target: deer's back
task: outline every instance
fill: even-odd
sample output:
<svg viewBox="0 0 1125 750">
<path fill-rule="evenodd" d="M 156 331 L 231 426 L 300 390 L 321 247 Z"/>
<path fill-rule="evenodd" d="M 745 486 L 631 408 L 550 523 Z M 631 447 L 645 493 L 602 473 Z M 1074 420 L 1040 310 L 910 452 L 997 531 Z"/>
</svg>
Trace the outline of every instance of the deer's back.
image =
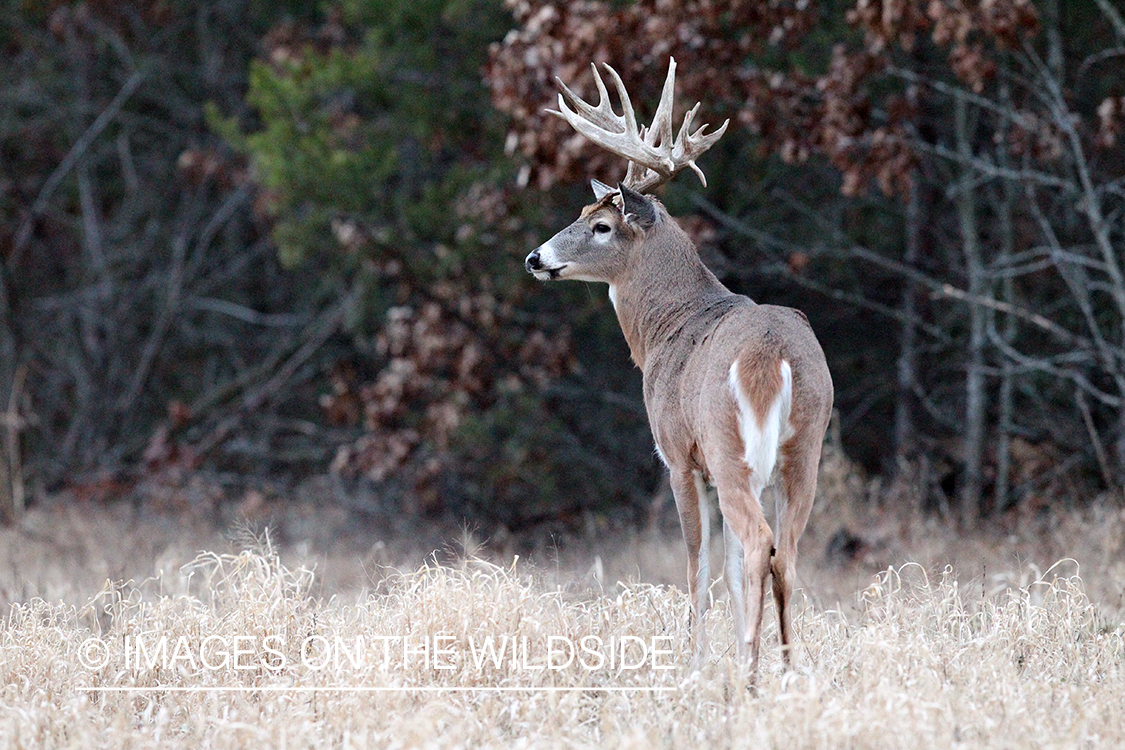
<svg viewBox="0 0 1125 750">
<path fill-rule="evenodd" d="M 731 366 L 737 359 L 740 376 L 752 380 L 757 374 L 774 375 L 766 369 L 779 367 L 781 360 L 787 361 L 792 373 L 792 408 L 789 421 L 795 432 L 824 431 L 830 414 L 833 397 L 832 384 L 824 354 L 805 315 L 794 308 L 756 304 L 742 295 L 731 294 L 710 317 L 705 311 L 662 347 L 645 369 L 645 401 L 656 442 L 670 463 L 699 462 L 695 454 L 706 445 L 722 442 L 722 437 L 738 431 L 736 399 L 730 386 Z"/>
</svg>

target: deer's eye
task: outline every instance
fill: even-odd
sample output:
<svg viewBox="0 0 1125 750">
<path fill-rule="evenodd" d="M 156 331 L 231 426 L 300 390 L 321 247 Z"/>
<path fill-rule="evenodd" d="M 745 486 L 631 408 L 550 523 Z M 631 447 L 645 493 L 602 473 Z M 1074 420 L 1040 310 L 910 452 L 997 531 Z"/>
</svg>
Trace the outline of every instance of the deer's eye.
<svg viewBox="0 0 1125 750">
<path fill-rule="evenodd" d="M 595 234 L 603 234 L 611 232 L 612 228 L 607 224 L 603 222 L 599 222 L 594 225 L 593 230 Z"/>
</svg>

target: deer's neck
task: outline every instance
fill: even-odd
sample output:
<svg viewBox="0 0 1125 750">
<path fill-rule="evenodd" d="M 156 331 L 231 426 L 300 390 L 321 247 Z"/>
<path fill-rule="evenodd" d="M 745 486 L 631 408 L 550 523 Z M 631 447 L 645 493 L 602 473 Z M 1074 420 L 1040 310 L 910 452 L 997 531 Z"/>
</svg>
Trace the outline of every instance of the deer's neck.
<svg viewBox="0 0 1125 750">
<path fill-rule="evenodd" d="M 701 261 L 695 247 L 682 231 L 667 218 L 656 226 L 646 239 L 644 246 L 632 254 L 629 264 L 610 289 L 610 295 L 634 362 L 644 371 L 662 349 L 674 346 L 695 314 L 714 304 L 721 298 L 731 294 Z"/>
</svg>

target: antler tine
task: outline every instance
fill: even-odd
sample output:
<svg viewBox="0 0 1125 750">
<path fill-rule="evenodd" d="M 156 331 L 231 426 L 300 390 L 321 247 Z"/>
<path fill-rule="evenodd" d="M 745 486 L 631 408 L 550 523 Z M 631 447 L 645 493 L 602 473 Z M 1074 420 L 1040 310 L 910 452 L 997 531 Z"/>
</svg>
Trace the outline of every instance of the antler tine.
<svg viewBox="0 0 1125 750">
<path fill-rule="evenodd" d="M 564 101 L 574 108 L 577 113 L 611 132 L 622 132 L 623 126 L 621 118 L 614 113 L 604 83 L 598 74 L 595 66 L 591 64 L 599 93 L 599 102 L 596 108 L 579 97 L 557 76 L 556 80 L 562 88 L 559 95 L 560 110 L 565 110 Z M 562 116 L 570 123 L 570 118 L 564 116 L 561 111 L 547 110 L 551 113 Z"/>
<path fill-rule="evenodd" d="M 604 104 L 609 111 L 613 116 L 615 120 L 620 120 L 613 111 L 609 95 L 603 80 L 598 71 L 595 63 L 591 62 L 590 66 L 593 74 L 595 83 L 599 96 L 599 109 Z"/>
<path fill-rule="evenodd" d="M 648 189 L 646 180 L 652 180 L 652 185 L 659 184 L 659 175 L 647 167 L 631 160 L 628 164 L 626 175 L 622 183 L 641 191 Z M 647 187 L 641 188 L 642 185 Z"/>
<path fill-rule="evenodd" d="M 708 126 L 707 124 L 702 125 L 696 132 L 688 136 L 688 152 L 697 155 L 701 154 L 707 150 L 724 134 L 729 122 L 729 117 L 717 130 L 712 133 L 704 135 L 704 132 Z"/>
<path fill-rule="evenodd" d="M 643 145 L 636 134 L 627 132 L 619 117 L 609 112 L 615 119 L 609 120 L 605 111 L 595 110 L 586 118 L 568 107 L 563 95 L 559 93 L 558 98 L 559 110 L 546 110 L 564 119 L 578 132 L 596 144 L 629 160 L 645 160 L 646 156 L 640 149 Z"/>
<path fill-rule="evenodd" d="M 625 128 L 626 133 L 639 135 L 635 114 L 627 91 L 618 73 L 607 63 L 603 63 L 603 67 L 610 73 L 622 105 Z M 601 79 L 595 68 L 595 74 L 600 84 Z"/>
<path fill-rule="evenodd" d="M 676 63 L 674 59 L 670 57 L 668 70 L 662 91 L 661 98 L 646 140 L 651 145 L 655 146 L 658 138 L 662 148 L 667 149 L 672 143 L 672 121 Z"/>
<path fill-rule="evenodd" d="M 696 165 L 695 160 L 712 146 L 724 133 L 729 124 L 729 118 L 715 131 L 709 134 L 705 134 L 708 125 L 704 124 L 692 134 L 691 126 L 700 107 L 701 103 L 697 103 L 694 107 L 686 113 L 675 142 L 672 157 L 675 162 L 685 164 L 696 173 L 705 188 L 707 184 L 706 177 L 700 168 Z"/>
<path fill-rule="evenodd" d="M 671 175 L 674 165 L 665 153 L 648 145 L 645 141 L 643 130 L 639 129 L 628 93 L 619 75 L 610 65 L 604 65 L 611 75 L 623 107 L 623 115 L 618 115 L 613 111 L 606 87 L 597 69 L 593 70 L 600 97 L 599 105 L 595 107 L 582 100 L 559 79 L 561 90 L 558 96 L 559 109 L 547 111 L 564 119 L 578 132 L 600 146 L 648 169 L 654 169 L 667 176 Z"/>
<path fill-rule="evenodd" d="M 619 74 L 608 64 L 602 64 L 610 75 L 622 106 L 622 114 L 618 115 L 613 109 L 605 83 L 596 66 L 592 67 L 600 101 L 596 107 L 581 99 L 559 79 L 558 110 L 547 111 L 564 119 L 579 133 L 603 148 L 628 160 L 629 165 L 624 184 L 642 192 L 653 188 L 665 182 L 685 167 L 691 167 L 706 187 L 706 177 L 694 161 L 721 137 L 729 124 L 729 119 L 715 132 L 706 135 L 707 124 L 692 133 L 691 128 L 700 105 L 696 104 L 686 115 L 677 135 L 673 140 L 673 111 L 676 61 L 670 57 L 669 66 L 658 107 L 651 126 L 639 128 L 628 93 Z"/>
<path fill-rule="evenodd" d="M 685 115 L 674 144 L 674 151 L 673 156 L 682 155 L 683 151 L 691 136 L 691 126 L 698 111 L 702 104 L 697 102 Z M 696 132 L 700 132 L 707 126 L 705 125 Z"/>
</svg>

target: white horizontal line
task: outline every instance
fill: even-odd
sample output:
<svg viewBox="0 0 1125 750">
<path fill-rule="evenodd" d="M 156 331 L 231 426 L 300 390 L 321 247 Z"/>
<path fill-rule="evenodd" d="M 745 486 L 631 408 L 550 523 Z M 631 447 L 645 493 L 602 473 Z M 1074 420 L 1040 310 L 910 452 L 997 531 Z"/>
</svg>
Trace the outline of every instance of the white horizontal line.
<svg viewBox="0 0 1125 750">
<path fill-rule="evenodd" d="M 385 693 L 395 692 L 418 693 L 441 692 L 661 692 L 680 690 L 673 686 L 603 687 L 497 686 L 405 686 L 401 687 L 383 686 L 234 686 L 227 687 L 217 686 L 131 686 L 127 687 L 109 686 L 80 686 L 76 689 L 92 692 L 152 692 L 156 691 L 175 692 L 362 692 Z"/>
</svg>

